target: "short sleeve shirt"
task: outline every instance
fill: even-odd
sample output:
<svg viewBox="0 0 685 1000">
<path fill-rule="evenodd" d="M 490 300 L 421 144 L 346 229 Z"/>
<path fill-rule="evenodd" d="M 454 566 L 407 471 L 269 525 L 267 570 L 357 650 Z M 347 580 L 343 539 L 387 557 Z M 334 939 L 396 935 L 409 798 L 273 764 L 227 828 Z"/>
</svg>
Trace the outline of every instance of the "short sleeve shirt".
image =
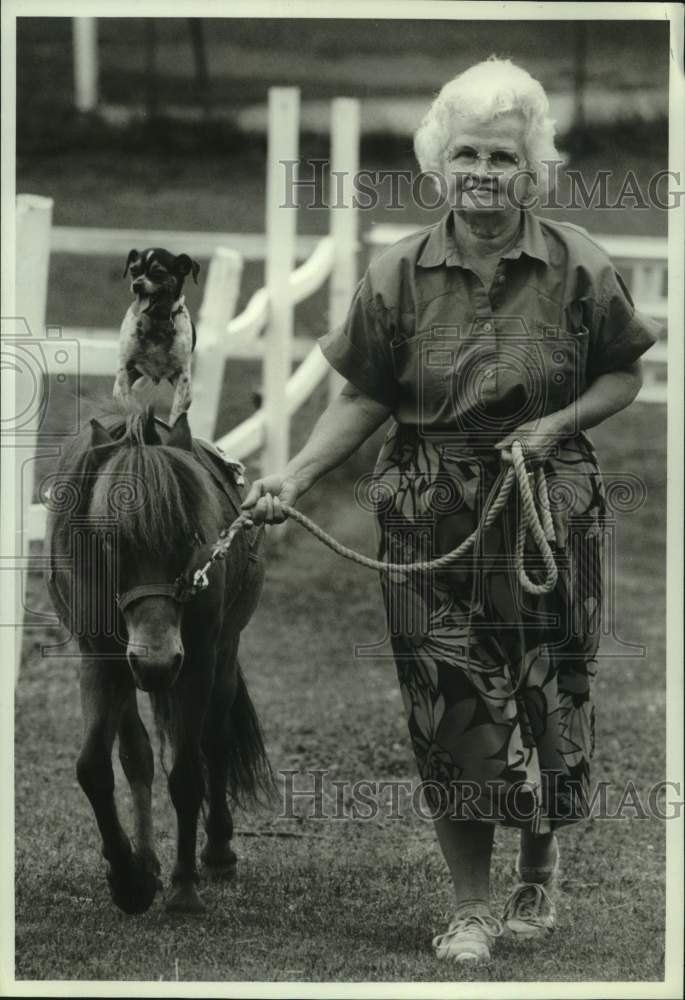
<svg viewBox="0 0 685 1000">
<path fill-rule="evenodd" d="M 331 365 L 364 394 L 389 407 L 398 423 L 447 430 L 472 427 L 483 431 L 491 421 L 494 433 L 569 406 L 599 375 L 627 368 L 657 341 L 661 326 L 635 310 L 629 292 L 604 251 L 580 227 L 539 218 L 524 211 L 518 240 L 500 259 L 489 292 L 467 264 L 455 240 L 450 212 L 437 224 L 404 238 L 373 260 L 357 288 L 345 323 L 318 341 Z"/>
</svg>

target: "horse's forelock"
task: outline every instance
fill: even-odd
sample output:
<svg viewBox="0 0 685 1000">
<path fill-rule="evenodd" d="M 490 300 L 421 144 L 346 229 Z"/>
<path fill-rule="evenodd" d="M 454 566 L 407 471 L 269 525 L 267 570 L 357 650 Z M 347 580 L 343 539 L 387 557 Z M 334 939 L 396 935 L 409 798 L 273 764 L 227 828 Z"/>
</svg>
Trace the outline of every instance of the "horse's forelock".
<svg viewBox="0 0 685 1000">
<path fill-rule="evenodd" d="M 187 547 L 200 525 L 200 511 L 212 498 L 211 481 L 192 456 L 178 449 L 163 446 L 123 445 L 101 467 L 91 496 L 90 513 L 92 518 L 116 518 L 120 542 L 136 551 L 162 554 Z"/>
</svg>

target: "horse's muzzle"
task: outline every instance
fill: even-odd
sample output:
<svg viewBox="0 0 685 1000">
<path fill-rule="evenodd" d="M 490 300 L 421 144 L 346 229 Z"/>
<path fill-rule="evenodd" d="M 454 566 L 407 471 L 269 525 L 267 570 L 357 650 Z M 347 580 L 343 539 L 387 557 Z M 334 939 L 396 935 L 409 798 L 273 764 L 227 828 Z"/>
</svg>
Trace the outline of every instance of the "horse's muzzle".
<svg viewBox="0 0 685 1000">
<path fill-rule="evenodd" d="M 172 686 L 177 677 L 183 663 L 183 652 L 177 652 L 171 658 L 159 657 L 152 655 L 145 655 L 129 652 L 127 657 L 136 686 L 141 690 L 147 692 L 161 691 Z"/>
</svg>

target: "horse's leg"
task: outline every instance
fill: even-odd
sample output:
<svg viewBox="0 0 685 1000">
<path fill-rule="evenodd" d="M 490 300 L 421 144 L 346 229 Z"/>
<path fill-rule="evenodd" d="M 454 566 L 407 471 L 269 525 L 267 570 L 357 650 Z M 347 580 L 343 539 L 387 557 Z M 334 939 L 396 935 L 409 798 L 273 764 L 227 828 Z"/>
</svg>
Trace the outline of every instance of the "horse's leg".
<svg viewBox="0 0 685 1000">
<path fill-rule="evenodd" d="M 227 651 L 217 656 L 217 667 L 210 705 L 204 729 L 203 744 L 208 774 L 208 793 L 209 807 L 205 826 L 207 841 L 201 853 L 201 859 L 208 874 L 218 878 L 231 879 L 235 877 L 237 857 L 232 849 L 233 821 L 227 800 L 227 783 L 230 752 L 231 748 L 230 713 L 236 691 L 238 641 L 236 640 Z"/>
<path fill-rule="evenodd" d="M 84 742 L 77 763 L 77 776 L 80 784 L 90 801 L 101 834 L 103 855 L 109 864 L 107 877 L 113 901 L 126 913 L 139 913 L 149 909 L 158 886 L 157 879 L 146 872 L 139 858 L 133 854 L 129 840 L 119 821 L 114 800 L 114 777 L 111 758 L 114 739 L 125 702 L 131 691 L 132 681 L 128 672 L 123 670 L 119 664 L 107 664 L 84 654 L 81 673 L 81 694 L 84 723 Z"/>
<path fill-rule="evenodd" d="M 155 852 L 151 807 L 151 791 L 154 772 L 154 757 L 147 731 L 139 715 L 135 691 L 132 691 L 124 705 L 119 728 L 119 757 L 125 774 L 130 786 L 133 801 L 134 813 L 136 853 L 151 874 L 158 877 L 160 871 L 160 864 Z"/>
<path fill-rule="evenodd" d="M 175 696 L 177 709 L 183 716 L 177 731 L 177 740 L 174 750 L 174 762 L 169 777 L 169 792 L 177 817 L 177 857 L 172 876 L 173 894 L 167 903 L 167 909 L 173 912 L 190 913 L 203 913 L 205 906 L 197 891 L 199 876 L 196 864 L 197 824 L 204 793 L 204 784 L 201 748 L 202 731 L 209 701 L 209 692 L 213 670 L 209 655 L 202 669 L 195 671 L 187 664 L 178 684 L 178 691 Z"/>
</svg>

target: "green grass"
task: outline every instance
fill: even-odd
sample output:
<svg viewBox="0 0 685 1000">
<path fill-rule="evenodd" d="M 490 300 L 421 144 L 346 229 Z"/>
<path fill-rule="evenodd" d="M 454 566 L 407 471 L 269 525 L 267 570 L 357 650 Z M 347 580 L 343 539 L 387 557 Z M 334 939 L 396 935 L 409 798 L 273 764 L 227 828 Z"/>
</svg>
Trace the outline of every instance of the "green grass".
<svg viewBox="0 0 685 1000">
<path fill-rule="evenodd" d="M 128 918 L 115 910 L 107 895 L 94 821 L 73 774 L 80 729 L 75 661 L 42 661 L 38 643 L 51 633 L 44 629 L 28 636 L 16 703 L 16 975 L 20 978 L 240 980 L 442 981 L 446 976 L 496 981 L 657 980 L 663 977 L 664 884 L 664 824 L 655 819 L 593 820 L 561 833 L 563 868 L 559 897 L 559 928 L 549 945 L 538 949 L 499 944 L 493 965 L 476 973 L 445 968 L 431 957 L 430 936 L 445 927 L 451 897 L 447 874 L 428 824 L 412 814 L 394 820 L 386 811 L 372 821 L 306 819 L 307 803 L 299 805 L 300 819 L 277 819 L 277 807 L 237 816 L 240 875 L 236 886 L 207 885 L 208 914 L 197 920 L 170 918 L 159 901 L 143 918 Z M 376 575 L 341 560 L 293 524 L 287 550 L 272 557 L 262 603 L 244 636 L 242 657 L 275 769 L 325 769 L 338 781 L 414 779 L 414 766 L 391 660 L 354 658 L 353 645 L 381 640 L 385 629 Z M 641 475 L 649 492 L 645 507 L 617 518 L 616 633 L 622 640 L 645 644 L 648 655 L 602 658 L 596 688 L 598 727 L 594 779 L 612 782 L 612 801 L 629 778 L 642 794 L 664 775 L 664 593 L 665 415 L 661 407 L 636 404 L 592 433 L 608 478 L 623 471 Z M 370 551 L 371 524 L 353 505 L 353 479 L 371 464 L 372 447 L 305 498 L 304 508 L 345 543 Z M 167 880 L 172 862 L 174 821 L 161 774 L 155 778 L 155 810 L 160 851 Z M 493 878 L 494 905 L 501 906 L 510 885 L 516 838 L 512 831 L 498 831 Z M 41 580 L 30 579 L 30 599 L 34 608 L 48 608 Z M 129 801 L 122 793 L 123 815 L 130 821 Z M 615 642 L 606 641 L 604 652 L 616 653 Z"/>
</svg>

